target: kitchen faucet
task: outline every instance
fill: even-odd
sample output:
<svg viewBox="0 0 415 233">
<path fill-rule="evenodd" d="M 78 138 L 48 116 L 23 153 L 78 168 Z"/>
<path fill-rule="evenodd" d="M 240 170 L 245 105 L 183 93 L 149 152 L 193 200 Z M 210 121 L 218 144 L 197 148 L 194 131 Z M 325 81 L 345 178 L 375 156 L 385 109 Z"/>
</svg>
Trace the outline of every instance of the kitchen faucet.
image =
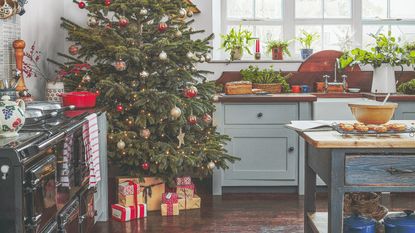
<svg viewBox="0 0 415 233">
<path fill-rule="evenodd" d="M 333 82 L 329 82 L 330 75 L 324 75 L 323 77 L 325 81 L 325 89 L 326 93 L 329 92 L 346 92 L 347 88 L 347 75 L 343 74 L 342 77 L 342 82 L 338 82 L 337 80 L 338 70 L 340 67 L 340 60 L 337 58 L 334 65 L 334 80 Z"/>
</svg>

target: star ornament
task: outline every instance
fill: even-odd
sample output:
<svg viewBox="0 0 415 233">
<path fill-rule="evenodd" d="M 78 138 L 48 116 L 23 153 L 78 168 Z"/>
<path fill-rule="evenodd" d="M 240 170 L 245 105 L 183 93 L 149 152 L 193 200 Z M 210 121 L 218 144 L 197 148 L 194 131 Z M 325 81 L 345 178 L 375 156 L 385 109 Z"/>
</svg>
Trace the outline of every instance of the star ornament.
<svg viewBox="0 0 415 233">
<path fill-rule="evenodd" d="M 177 137 L 177 138 L 179 142 L 178 148 L 181 148 L 182 145 L 185 145 L 185 138 L 184 140 L 185 136 L 185 132 L 184 134 L 181 128 L 179 134 Z"/>
</svg>

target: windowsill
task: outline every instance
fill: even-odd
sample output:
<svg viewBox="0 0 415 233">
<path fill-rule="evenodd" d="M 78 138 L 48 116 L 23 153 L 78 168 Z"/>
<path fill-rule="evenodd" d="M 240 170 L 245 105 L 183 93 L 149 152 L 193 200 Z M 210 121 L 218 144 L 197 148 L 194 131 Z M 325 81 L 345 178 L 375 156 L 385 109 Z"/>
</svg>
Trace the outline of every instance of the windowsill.
<svg viewBox="0 0 415 233">
<path fill-rule="evenodd" d="M 212 60 L 212 61 L 208 63 L 219 64 L 230 64 L 234 63 L 237 64 L 256 63 L 282 63 L 280 64 L 289 63 L 302 63 L 305 61 L 303 60 L 240 60 L 236 61 L 224 60 Z"/>
</svg>

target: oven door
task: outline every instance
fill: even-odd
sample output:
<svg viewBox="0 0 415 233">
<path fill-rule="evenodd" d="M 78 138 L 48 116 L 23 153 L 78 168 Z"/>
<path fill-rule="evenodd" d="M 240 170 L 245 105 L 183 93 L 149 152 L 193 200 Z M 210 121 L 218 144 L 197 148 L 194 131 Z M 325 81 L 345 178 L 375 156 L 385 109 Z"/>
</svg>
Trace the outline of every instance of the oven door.
<svg viewBox="0 0 415 233">
<path fill-rule="evenodd" d="M 92 231 L 92 229 L 94 225 L 95 221 L 96 212 L 94 206 L 94 197 L 95 189 L 89 189 L 85 188 L 80 194 L 80 205 L 81 209 L 80 220 L 81 233 L 93 232 Z"/>
<path fill-rule="evenodd" d="M 56 196 L 56 159 L 54 155 L 49 155 L 35 164 L 32 168 L 28 170 L 28 182 L 30 187 L 29 200 L 30 205 L 29 208 L 29 226 L 33 232 L 42 232 L 46 225 L 50 223 L 52 219 L 54 219 L 57 213 Z"/>
<path fill-rule="evenodd" d="M 79 233 L 80 231 L 79 221 L 80 217 L 80 204 L 78 199 L 76 197 L 76 199 L 71 202 L 71 203 L 67 205 L 67 207 L 63 209 L 61 213 L 59 214 L 58 219 L 59 229 L 61 233 Z"/>
<path fill-rule="evenodd" d="M 86 154 L 84 141 L 83 138 L 82 131 L 82 127 L 80 127 L 73 132 L 74 149 L 75 171 L 77 175 L 75 177 L 75 184 L 78 186 L 82 186 L 87 184 L 89 180 L 89 167 L 87 163 L 86 162 L 85 154 Z"/>
</svg>

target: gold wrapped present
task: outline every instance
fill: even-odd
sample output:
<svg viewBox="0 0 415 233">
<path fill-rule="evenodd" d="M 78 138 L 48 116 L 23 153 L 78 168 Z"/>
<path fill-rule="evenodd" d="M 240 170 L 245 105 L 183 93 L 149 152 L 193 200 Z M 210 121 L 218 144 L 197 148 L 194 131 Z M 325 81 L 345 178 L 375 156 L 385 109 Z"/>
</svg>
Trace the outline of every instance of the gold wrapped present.
<svg viewBox="0 0 415 233">
<path fill-rule="evenodd" d="M 179 210 L 200 209 L 198 208 L 201 208 L 201 199 L 199 196 L 195 195 L 194 196 L 193 198 L 180 198 L 178 202 L 179 206 Z"/>
<path fill-rule="evenodd" d="M 179 204 L 161 204 L 161 215 L 164 216 L 170 216 L 179 215 Z"/>
</svg>

